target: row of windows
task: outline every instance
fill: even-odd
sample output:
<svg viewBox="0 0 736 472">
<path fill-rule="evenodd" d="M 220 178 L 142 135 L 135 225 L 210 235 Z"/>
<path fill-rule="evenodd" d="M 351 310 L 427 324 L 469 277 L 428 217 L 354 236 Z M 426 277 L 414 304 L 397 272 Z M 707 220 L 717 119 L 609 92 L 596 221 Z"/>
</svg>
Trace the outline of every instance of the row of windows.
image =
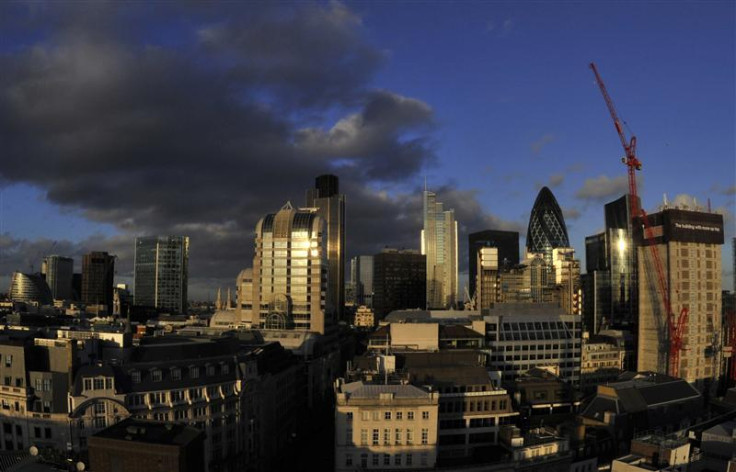
<svg viewBox="0 0 736 472">
<path fill-rule="evenodd" d="M 512 351 L 525 351 L 561 349 L 579 349 L 582 345 L 579 343 L 569 343 L 565 344 L 530 344 L 518 345 L 520 344 L 512 345 L 498 346 L 496 350 L 500 351 L 502 350 L 507 352 Z"/>
<path fill-rule="evenodd" d="M 506 411 L 507 405 L 507 399 L 496 401 L 497 400 L 469 401 L 458 401 L 440 402 L 439 407 L 439 413 L 465 412 L 499 411 Z"/>
<path fill-rule="evenodd" d="M 170 402 L 175 403 L 182 402 L 190 400 L 194 401 L 204 399 L 206 394 L 207 398 L 211 399 L 220 398 L 220 391 L 224 397 L 232 394 L 234 390 L 232 384 L 224 384 L 219 386 L 212 386 L 192 388 L 188 389 L 157 392 L 148 393 L 147 396 L 149 403 L 154 405 L 165 404 Z M 146 394 L 133 394 L 128 396 L 128 404 L 132 406 L 140 406 L 146 404 Z"/>
<path fill-rule="evenodd" d="M 414 465 L 414 458 L 415 454 L 409 453 L 405 454 L 370 454 L 370 467 L 390 466 L 393 462 L 393 466 L 401 466 L 403 465 L 410 466 Z M 362 453 L 360 456 L 360 467 L 364 469 L 369 467 L 369 453 Z M 428 453 L 419 453 L 419 466 L 428 466 Z M 345 455 L 345 466 L 350 467 L 354 466 L 354 460 L 352 452 Z"/>
<path fill-rule="evenodd" d="M 404 420 L 404 411 L 384 411 L 381 416 L 381 411 L 375 410 L 373 411 L 361 411 L 361 417 L 363 421 L 371 420 L 376 421 L 380 420 L 382 415 L 383 420 L 392 420 L 392 418 L 396 420 Z M 406 414 L 406 420 L 415 420 L 415 411 L 408 411 Z M 430 411 L 422 411 L 421 414 L 423 420 L 427 420 L 430 419 Z M 353 412 L 347 412 L 346 416 L 348 422 L 353 421 Z"/>
<path fill-rule="evenodd" d="M 95 390 L 111 390 L 114 388 L 113 377 L 97 377 L 95 378 L 84 378 L 84 389 L 88 391 Z"/>
<path fill-rule="evenodd" d="M 159 382 L 164 379 L 164 371 L 161 369 L 155 368 L 150 370 L 150 376 L 152 381 Z M 177 381 L 182 379 L 182 368 L 178 367 L 173 367 L 169 369 L 169 375 L 171 380 Z M 190 366 L 188 369 L 189 378 L 195 379 L 200 377 L 202 370 L 201 366 Z M 209 364 L 205 366 L 205 376 L 213 376 L 217 375 L 217 366 L 213 364 Z M 140 383 L 142 380 L 142 372 L 136 370 L 131 372 L 131 378 L 134 383 Z M 230 365 L 222 362 L 220 365 L 220 375 L 226 375 L 230 373 Z"/>
<path fill-rule="evenodd" d="M 414 444 L 414 429 L 406 429 L 405 431 L 401 428 L 392 429 L 388 428 L 383 428 L 383 436 L 381 442 L 380 431 L 378 428 L 371 429 L 370 444 L 376 446 L 381 444 L 385 446 L 406 444 L 410 445 Z M 369 429 L 361 429 L 360 434 L 360 445 L 363 446 L 369 445 Z M 424 427 L 421 431 L 420 440 L 422 445 L 427 445 L 429 440 L 429 429 Z M 354 445 L 353 438 L 353 430 L 349 427 L 346 431 L 346 445 Z"/>
</svg>

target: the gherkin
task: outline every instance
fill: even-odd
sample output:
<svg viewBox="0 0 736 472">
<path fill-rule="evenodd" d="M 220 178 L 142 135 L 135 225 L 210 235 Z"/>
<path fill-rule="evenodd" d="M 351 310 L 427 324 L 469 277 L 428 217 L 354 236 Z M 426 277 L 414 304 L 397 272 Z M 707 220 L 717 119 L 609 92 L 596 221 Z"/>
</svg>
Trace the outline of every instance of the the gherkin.
<svg viewBox="0 0 736 472">
<path fill-rule="evenodd" d="M 552 249 L 560 247 L 570 247 L 568 235 L 562 211 L 549 188 L 543 187 L 538 194 L 531 212 L 527 234 L 526 243 L 528 252 L 544 254 L 544 259 L 551 263 L 552 255 Z"/>
</svg>

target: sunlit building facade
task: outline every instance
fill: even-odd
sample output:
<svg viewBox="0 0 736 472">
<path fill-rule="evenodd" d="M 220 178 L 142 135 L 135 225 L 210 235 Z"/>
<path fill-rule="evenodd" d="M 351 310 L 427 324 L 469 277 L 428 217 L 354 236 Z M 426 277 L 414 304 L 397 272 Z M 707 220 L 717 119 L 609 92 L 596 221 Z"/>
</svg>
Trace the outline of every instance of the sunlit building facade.
<svg viewBox="0 0 736 472">
<path fill-rule="evenodd" d="M 251 318 L 242 320 L 251 325 L 269 329 L 293 329 L 326 334 L 336 323 L 336 312 L 332 292 L 328 290 L 327 239 L 324 220 L 320 217 L 316 209 L 296 209 L 289 202 L 276 213 L 267 215 L 257 223 L 252 285 L 253 292 Z M 247 317 L 249 313 L 243 310 L 243 316 Z"/>
<path fill-rule="evenodd" d="M 423 194 L 423 229 L 421 233 L 421 246 L 422 254 L 426 255 L 426 304 L 428 309 L 444 309 L 454 307 L 457 300 L 458 284 L 458 268 L 457 223 L 455 219 L 454 210 L 444 210 L 443 204 L 436 199 L 436 194 L 425 190 Z"/>
<path fill-rule="evenodd" d="M 19 272 L 14 272 L 11 278 L 11 284 L 9 292 L 9 296 L 10 300 L 19 302 L 34 303 L 42 305 L 50 305 L 53 301 L 52 295 L 48 286 L 40 274 L 26 274 Z"/>
<path fill-rule="evenodd" d="M 189 238 L 185 236 L 155 236 L 136 238 L 135 257 L 135 304 L 141 306 L 154 307 L 179 313 L 186 313 L 187 307 Z"/>
</svg>

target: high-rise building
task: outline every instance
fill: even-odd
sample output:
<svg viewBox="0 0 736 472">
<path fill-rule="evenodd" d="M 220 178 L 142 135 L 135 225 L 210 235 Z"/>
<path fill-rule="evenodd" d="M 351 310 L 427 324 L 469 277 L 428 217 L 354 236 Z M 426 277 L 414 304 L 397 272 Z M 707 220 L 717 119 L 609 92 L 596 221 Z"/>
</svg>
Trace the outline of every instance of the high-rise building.
<svg viewBox="0 0 736 472">
<path fill-rule="evenodd" d="M 50 289 L 54 299 L 69 300 L 73 298 L 72 284 L 73 274 L 73 259 L 56 255 L 51 255 L 44 257 L 41 268 L 41 272 L 45 277 L 46 282 Z"/>
<path fill-rule="evenodd" d="M 417 308 L 426 309 L 426 257 L 415 250 L 400 250 L 386 248 L 380 253 L 373 256 L 374 264 L 374 292 L 373 305 L 376 318 L 380 320 L 393 310 Z"/>
<path fill-rule="evenodd" d="M 667 291 L 676 323 L 682 310 L 687 309 L 686 323 L 683 328 L 682 349 L 680 353 L 678 366 L 670 366 L 669 347 L 671 343 L 666 310 L 660 291 L 658 276 L 649 245 L 639 224 L 635 227 L 634 236 L 638 250 L 639 296 L 638 349 L 638 371 L 652 371 L 667 374 L 676 370 L 682 378 L 702 388 L 720 375 L 721 355 L 719 333 L 721 329 L 721 246 L 724 242 L 723 216 L 719 214 L 673 208 L 666 208 L 649 216 L 651 232 L 654 236 L 654 247 L 658 251 Z"/>
<path fill-rule="evenodd" d="M 469 252 L 468 264 L 469 280 L 468 291 L 471 297 L 475 294 L 477 289 L 476 285 L 477 261 L 479 249 L 483 247 L 493 247 L 498 249 L 498 263 L 500 267 L 507 267 L 514 266 L 519 264 L 519 233 L 512 231 L 490 230 L 481 231 L 469 234 L 468 239 L 469 244 L 468 248 Z"/>
<path fill-rule="evenodd" d="M 344 316 L 345 292 L 345 195 L 339 193 L 339 181 L 336 175 L 321 175 L 316 178 L 315 187 L 306 191 L 306 207 L 317 208 L 319 216 L 326 222 L 327 259 L 328 269 L 327 284 L 338 318 L 342 320 Z"/>
<path fill-rule="evenodd" d="M 586 237 L 586 291 L 587 295 L 585 315 L 587 328 L 591 330 L 607 326 L 625 329 L 632 327 L 637 323 L 638 314 L 637 254 L 632 237 L 632 222 L 630 210 L 631 196 L 627 194 L 616 200 L 605 205 L 605 232 Z"/>
<path fill-rule="evenodd" d="M 188 270 L 189 238 L 185 236 L 152 236 L 136 238 L 135 247 L 134 288 L 136 306 L 153 307 L 178 313 L 186 313 L 188 305 Z"/>
<path fill-rule="evenodd" d="M 9 292 L 9 298 L 13 301 L 31 303 L 37 303 L 41 305 L 48 305 L 52 304 L 53 300 L 50 289 L 40 274 L 26 274 L 19 272 L 14 272 L 11 278 L 11 284 Z"/>
<path fill-rule="evenodd" d="M 325 334 L 336 325 L 336 310 L 332 291 L 328 290 L 328 240 L 325 222 L 315 208 L 295 210 L 288 201 L 277 213 L 268 214 L 257 223 L 252 278 L 252 311 L 242 311 L 243 321 L 254 327 L 270 329 L 295 329 Z"/>
<path fill-rule="evenodd" d="M 540 191 L 533 206 L 530 216 L 526 239 L 527 253 L 537 253 L 542 254 L 548 267 L 552 268 L 552 249 L 562 247 L 570 247 L 568 235 L 562 211 L 549 187 L 543 187 Z"/>
<path fill-rule="evenodd" d="M 441 309 L 454 308 L 457 300 L 458 286 L 458 255 L 457 224 L 454 214 L 454 210 L 444 210 L 442 202 L 437 202 L 435 193 L 424 190 L 423 195 L 423 229 L 421 233 L 421 251 L 426 257 L 426 305 L 428 309 Z"/>
<path fill-rule="evenodd" d="M 351 259 L 351 286 L 353 287 L 355 303 L 358 305 L 364 305 L 368 307 L 372 307 L 373 291 L 373 272 L 374 268 L 373 261 L 373 256 L 356 256 Z"/>
<path fill-rule="evenodd" d="M 111 311 L 113 306 L 114 270 L 114 262 L 115 256 L 110 255 L 106 252 L 92 252 L 83 256 L 82 265 L 82 286 L 81 301 L 86 305 L 104 305 L 106 309 Z"/>
</svg>

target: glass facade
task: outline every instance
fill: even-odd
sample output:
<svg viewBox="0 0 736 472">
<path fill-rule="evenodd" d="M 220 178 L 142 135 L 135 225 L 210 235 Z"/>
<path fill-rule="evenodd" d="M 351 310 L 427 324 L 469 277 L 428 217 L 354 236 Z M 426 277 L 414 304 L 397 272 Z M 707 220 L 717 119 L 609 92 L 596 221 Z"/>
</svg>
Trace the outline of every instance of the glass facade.
<svg viewBox="0 0 736 472">
<path fill-rule="evenodd" d="M 24 274 L 16 271 L 12 276 L 9 297 L 12 301 L 25 302 L 30 303 L 35 302 L 41 305 L 48 305 L 52 304 L 53 300 L 51 292 L 48 286 L 40 274 Z"/>
<path fill-rule="evenodd" d="M 73 276 L 73 259 L 56 255 L 52 255 L 44 258 L 42 265 L 42 273 L 45 277 L 46 282 L 50 289 L 54 299 L 69 300 L 73 298 L 72 282 Z"/>
<path fill-rule="evenodd" d="M 442 203 L 436 201 L 436 194 L 424 190 L 423 197 L 423 228 L 421 238 L 422 254 L 426 255 L 426 305 L 428 309 L 443 309 L 453 307 L 457 301 L 458 279 L 457 234 L 457 222 L 455 221 L 454 210 L 445 211 Z"/>
<path fill-rule="evenodd" d="M 531 253 L 543 253 L 546 262 L 551 268 L 552 262 L 552 249 L 560 247 L 570 247 L 568 235 L 562 212 L 554 196 L 548 187 L 543 187 L 538 194 L 531 212 L 527 234 L 527 250 Z"/>
<path fill-rule="evenodd" d="M 186 313 L 187 307 L 188 279 L 188 260 L 189 238 L 185 236 L 156 236 L 136 238 L 135 263 L 135 304 L 141 306 L 154 307 L 179 313 Z"/>
</svg>

